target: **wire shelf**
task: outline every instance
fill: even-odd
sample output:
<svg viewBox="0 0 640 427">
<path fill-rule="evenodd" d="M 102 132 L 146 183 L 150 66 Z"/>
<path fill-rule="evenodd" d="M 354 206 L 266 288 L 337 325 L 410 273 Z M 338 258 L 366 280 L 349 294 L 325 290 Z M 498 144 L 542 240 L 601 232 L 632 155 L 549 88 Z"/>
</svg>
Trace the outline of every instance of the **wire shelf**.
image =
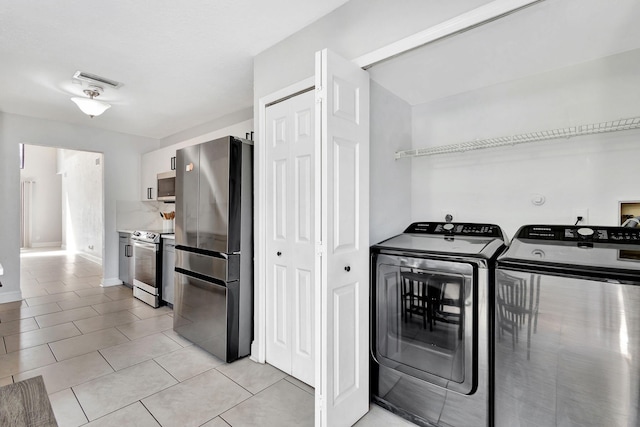
<svg viewBox="0 0 640 427">
<path fill-rule="evenodd" d="M 532 132 L 508 136 L 476 140 L 455 144 L 408 150 L 396 152 L 395 157 L 397 159 L 411 157 L 428 156 L 442 154 L 453 153 L 527 143 L 541 141 L 587 135 L 620 131 L 640 128 L 640 117 L 623 119 L 592 124 L 574 126 L 565 128 Z"/>
</svg>

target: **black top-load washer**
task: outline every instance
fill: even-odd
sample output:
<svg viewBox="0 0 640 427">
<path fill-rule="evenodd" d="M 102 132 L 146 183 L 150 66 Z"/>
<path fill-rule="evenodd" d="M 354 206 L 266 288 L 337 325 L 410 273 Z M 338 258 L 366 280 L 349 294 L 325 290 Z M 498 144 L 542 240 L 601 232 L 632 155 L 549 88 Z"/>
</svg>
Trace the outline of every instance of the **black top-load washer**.
<svg viewBox="0 0 640 427">
<path fill-rule="evenodd" d="M 506 248 L 507 240 L 501 228 L 494 224 L 419 222 L 410 225 L 403 233 L 371 247 L 371 384 L 373 401 L 419 425 L 475 426 L 490 425 L 489 399 L 489 316 L 490 286 L 493 282 L 495 259 Z"/>
</svg>

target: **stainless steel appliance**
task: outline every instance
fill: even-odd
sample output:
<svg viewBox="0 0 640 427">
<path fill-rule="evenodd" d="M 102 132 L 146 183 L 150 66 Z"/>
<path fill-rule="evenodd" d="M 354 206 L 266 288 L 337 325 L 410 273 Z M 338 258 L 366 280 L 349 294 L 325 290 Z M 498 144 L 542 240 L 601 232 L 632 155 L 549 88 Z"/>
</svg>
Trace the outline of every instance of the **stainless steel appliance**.
<svg viewBox="0 0 640 427">
<path fill-rule="evenodd" d="M 636 426 L 640 425 L 640 297 L 640 229 L 619 227 L 542 225 L 528 225 L 520 228 L 509 249 L 498 259 L 495 288 L 495 426 Z"/>
<path fill-rule="evenodd" d="M 371 291 L 371 384 L 373 401 L 419 425 L 428 426 L 438 425 L 463 427 L 490 425 L 489 359 L 490 327 L 489 317 L 490 285 L 493 281 L 495 259 L 505 249 L 507 240 L 499 226 L 488 224 L 421 222 L 410 225 L 403 233 L 371 247 L 372 286 Z"/>
<path fill-rule="evenodd" d="M 172 171 L 165 172 L 157 174 L 157 200 L 166 202 L 175 201 L 176 171 L 172 169 Z"/>
<path fill-rule="evenodd" d="M 220 358 L 228 362 L 249 354 L 253 328 L 253 253 L 252 142 L 231 136 L 184 148 L 177 151 L 176 204 L 176 222 L 174 322 L 174 331 Z"/>
<path fill-rule="evenodd" d="M 131 235 L 131 239 L 133 247 L 133 296 L 156 308 L 160 305 L 160 291 L 162 283 L 162 258 L 160 248 L 160 233 L 148 231 L 134 231 Z"/>
<path fill-rule="evenodd" d="M 131 240 L 131 232 L 119 232 L 119 278 L 125 286 L 133 287 L 133 246 Z"/>
</svg>

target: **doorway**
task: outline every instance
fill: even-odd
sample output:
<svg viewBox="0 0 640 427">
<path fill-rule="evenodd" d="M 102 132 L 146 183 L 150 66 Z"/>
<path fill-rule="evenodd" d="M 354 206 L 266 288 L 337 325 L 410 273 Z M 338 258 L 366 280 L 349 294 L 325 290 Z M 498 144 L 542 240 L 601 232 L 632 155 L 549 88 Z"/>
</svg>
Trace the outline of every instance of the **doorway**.
<svg viewBox="0 0 640 427">
<path fill-rule="evenodd" d="M 40 286 L 43 278 L 36 280 L 29 270 L 29 266 L 43 264 L 39 262 L 33 262 L 33 258 L 45 260 L 51 256 L 63 254 L 72 259 L 82 261 L 83 267 L 82 271 L 72 268 L 66 278 L 46 278 L 60 282 L 58 291 L 64 291 L 74 280 L 78 274 L 102 272 L 103 236 L 103 187 L 103 154 L 99 153 L 25 144 L 21 144 L 20 202 L 21 265 L 22 269 L 21 288 L 23 298 L 27 298 L 45 295 L 51 292 Z"/>
</svg>

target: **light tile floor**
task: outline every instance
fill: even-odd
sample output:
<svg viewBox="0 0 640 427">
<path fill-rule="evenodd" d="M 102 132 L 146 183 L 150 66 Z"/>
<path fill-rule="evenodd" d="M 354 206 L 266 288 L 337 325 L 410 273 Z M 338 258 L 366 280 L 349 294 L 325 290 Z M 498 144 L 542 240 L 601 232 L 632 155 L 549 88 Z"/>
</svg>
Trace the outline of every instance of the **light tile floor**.
<svg viewBox="0 0 640 427">
<path fill-rule="evenodd" d="M 172 311 L 167 307 L 153 309 L 132 297 L 131 289 L 121 286 L 101 288 L 102 267 L 84 258 L 57 250 L 24 251 L 21 257 L 21 287 L 24 301 L 0 304 L 0 386 L 42 374 L 60 427 L 95 426 L 204 426 L 213 427 L 236 426 L 312 426 L 314 421 L 314 389 L 268 364 L 257 364 L 247 357 L 228 365 L 175 334 L 172 329 Z M 403 426 L 411 424 L 372 404 L 370 412 L 357 423 L 358 427 Z"/>
</svg>

